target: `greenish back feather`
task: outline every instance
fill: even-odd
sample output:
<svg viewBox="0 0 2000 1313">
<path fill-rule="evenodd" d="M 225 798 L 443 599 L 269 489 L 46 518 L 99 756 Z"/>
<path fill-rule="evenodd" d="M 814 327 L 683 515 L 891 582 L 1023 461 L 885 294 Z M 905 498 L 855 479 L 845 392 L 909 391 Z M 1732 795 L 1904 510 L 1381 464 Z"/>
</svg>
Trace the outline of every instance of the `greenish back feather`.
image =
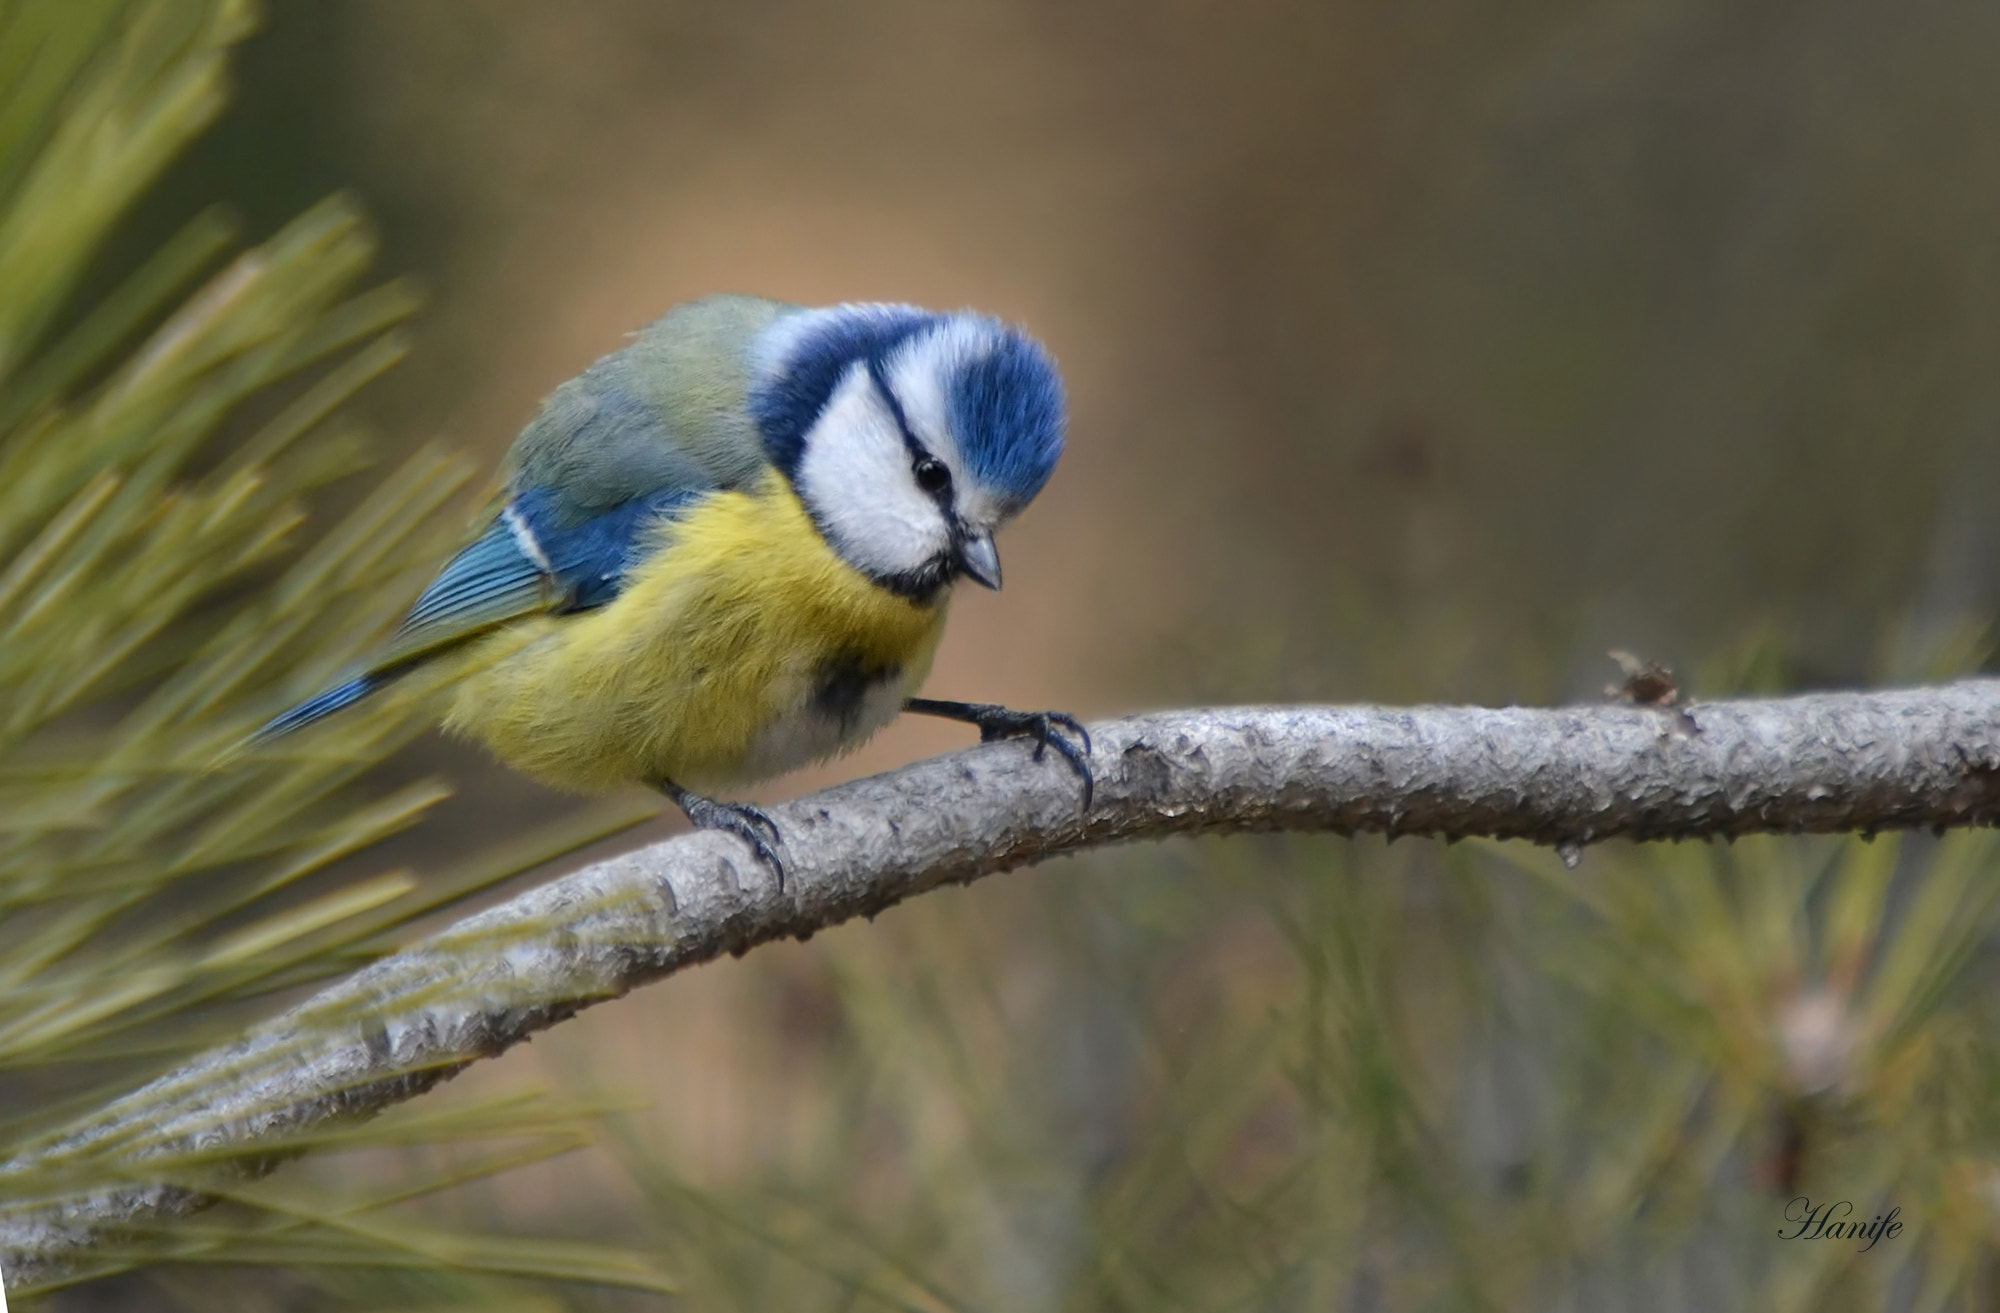
<svg viewBox="0 0 2000 1313">
<path fill-rule="evenodd" d="M 799 310 L 796 306 L 756 297 L 719 295 L 680 305 L 637 334 L 632 342 L 557 388 L 517 439 L 510 454 L 513 494 L 539 488 L 552 492 L 557 523 L 573 524 L 643 494 L 667 491 L 691 492 L 748 486 L 768 466 L 761 438 L 744 402 L 751 379 L 753 342 L 776 320 Z"/>
</svg>

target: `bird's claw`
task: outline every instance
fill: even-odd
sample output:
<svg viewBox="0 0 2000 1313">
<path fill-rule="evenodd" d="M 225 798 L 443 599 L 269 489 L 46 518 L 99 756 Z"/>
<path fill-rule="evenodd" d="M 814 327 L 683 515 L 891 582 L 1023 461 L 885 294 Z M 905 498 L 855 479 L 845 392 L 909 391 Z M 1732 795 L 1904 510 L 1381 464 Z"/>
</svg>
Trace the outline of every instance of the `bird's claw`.
<svg viewBox="0 0 2000 1313">
<path fill-rule="evenodd" d="M 1082 724 L 1072 716 L 1059 712 L 1022 712 L 999 706 L 975 706 L 982 743 L 1012 738 L 1032 737 L 1035 741 L 1033 759 L 1042 761 L 1052 745 L 1077 773 L 1083 784 L 1083 810 L 1089 812 L 1094 794 L 1094 774 L 1088 760 L 1092 747 L 1089 734 Z"/>
<path fill-rule="evenodd" d="M 780 892 L 784 887 L 786 868 L 776 849 L 783 838 L 775 822 L 761 809 L 751 804 L 726 802 L 697 795 L 667 783 L 661 788 L 681 809 L 695 828 L 731 833 L 744 840 L 751 848 L 755 856 L 774 872 Z"/>
</svg>

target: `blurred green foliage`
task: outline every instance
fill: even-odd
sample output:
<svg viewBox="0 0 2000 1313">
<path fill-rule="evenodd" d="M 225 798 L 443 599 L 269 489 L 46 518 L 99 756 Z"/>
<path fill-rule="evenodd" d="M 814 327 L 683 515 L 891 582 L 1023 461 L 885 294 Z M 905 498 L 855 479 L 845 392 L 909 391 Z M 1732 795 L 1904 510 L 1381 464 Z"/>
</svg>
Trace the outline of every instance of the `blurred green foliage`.
<svg viewBox="0 0 2000 1313">
<path fill-rule="evenodd" d="M 1245 840 L 1107 856 L 1019 878 L 1011 889 L 934 894 L 880 922 L 772 953 L 728 1011 L 759 1037 L 703 1044 L 693 1022 L 670 1031 L 741 1083 L 728 1114 L 703 1109 L 702 1081 L 676 1072 L 688 1048 L 651 1062 L 630 1048 L 554 1036 L 580 1089 L 652 1071 L 658 1105 L 624 1120 L 625 1152 L 576 1166 L 553 1208 L 599 1207 L 601 1225 L 660 1249 L 693 1307 L 819 1309 L 1529 1309 L 1587 1307 L 1792 1310 L 1973 1307 L 1991 1278 L 2000 1145 L 1993 840 L 1787 840 L 1593 849 L 1574 871 L 1549 853 L 1497 845 Z M 1778 1239 L 1796 1198 L 1850 1201 L 1860 1223 L 1899 1207 L 1902 1233 L 1878 1243 Z"/>
<path fill-rule="evenodd" d="M 411 920 L 517 872 L 541 856 L 530 844 L 419 882 L 411 872 L 338 866 L 415 821 L 447 791 L 433 779 L 394 789 L 349 788 L 420 728 L 399 698 L 294 752 L 246 757 L 236 747 L 282 695 L 320 686 L 407 600 L 424 565 L 451 546 L 460 516 L 446 512 L 468 479 L 465 462 L 420 450 L 379 480 L 338 524 L 300 545 L 304 498 L 368 463 L 362 436 L 332 417 L 344 399 L 404 354 L 396 327 L 416 306 L 406 284 L 359 285 L 376 244 L 352 202 L 336 195 L 256 247 L 238 252 L 231 218 L 205 210 L 91 305 L 73 303 L 122 213 L 223 107 L 225 61 L 253 15 L 236 0 L 38 0 L 0 6 L 0 1163 L 33 1155 L 139 1079 L 230 1035 L 298 987 L 369 961 Z M 68 1196 L 155 1181 L 222 1192 L 232 1203 L 180 1228 L 136 1228 L 106 1238 L 80 1276 L 159 1261 L 383 1266 L 601 1279 L 658 1288 L 662 1280 L 645 1260 L 603 1249 L 381 1222 L 381 1208 L 505 1165 L 504 1158 L 397 1192 L 334 1196 L 233 1179 L 226 1165 L 184 1145 L 163 1153 L 144 1126 L 127 1126 L 89 1154 L 0 1169 L 0 1217 Z M 578 1144 L 579 1114 L 517 1099 L 307 1137 L 293 1151 L 512 1136 L 515 1160 Z M 604 830 L 601 814 L 546 852 Z"/>
</svg>

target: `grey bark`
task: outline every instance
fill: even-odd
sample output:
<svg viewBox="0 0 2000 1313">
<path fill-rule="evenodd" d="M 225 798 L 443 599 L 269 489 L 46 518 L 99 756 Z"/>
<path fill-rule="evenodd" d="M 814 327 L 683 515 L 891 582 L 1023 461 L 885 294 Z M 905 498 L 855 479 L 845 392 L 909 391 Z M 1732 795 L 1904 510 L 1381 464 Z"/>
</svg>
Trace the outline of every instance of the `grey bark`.
<svg viewBox="0 0 2000 1313">
<path fill-rule="evenodd" d="M 64 1136 L 0 1165 L 0 1187 L 73 1167 L 99 1181 L 108 1157 L 130 1181 L 196 1153 L 235 1152 L 267 1162 L 286 1153 L 286 1139 L 332 1118 L 366 1115 L 414 1095 L 586 1007 L 705 960 L 874 914 L 918 893 L 1111 842 L 1249 829 L 1524 839 L 1558 846 L 1568 861 L 1592 842 L 1992 824 L 2000 817 L 2000 680 L 1927 689 L 1696 704 L 1684 710 L 1614 705 L 1551 709 L 1304 707 L 1177 711 L 1093 725 L 1096 804 L 1083 815 L 1077 778 L 1054 753 L 1037 762 L 1026 742 L 985 744 L 773 807 L 790 873 L 783 889 L 734 836 L 690 834 L 590 866 L 463 921 L 342 981 L 242 1038 L 117 1101 Z M 110 1228 L 198 1206 L 190 1190 L 158 1184 L 9 1208 L 0 1219 L 0 1262 L 10 1285 L 56 1272 Z"/>
</svg>

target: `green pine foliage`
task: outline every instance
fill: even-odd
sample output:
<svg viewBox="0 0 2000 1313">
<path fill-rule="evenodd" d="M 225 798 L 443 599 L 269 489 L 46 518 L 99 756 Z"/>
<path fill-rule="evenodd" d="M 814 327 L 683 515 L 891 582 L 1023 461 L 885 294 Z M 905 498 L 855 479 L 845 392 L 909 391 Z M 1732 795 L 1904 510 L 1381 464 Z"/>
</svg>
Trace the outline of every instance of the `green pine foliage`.
<svg viewBox="0 0 2000 1313">
<path fill-rule="evenodd" d="M 0 1164 L 31 1153 L 116 1094 L 270 1010 L 277 997 L 386 952 L 400 926 L 616 823 L 600 814 L 561 834 L 433 876 L 339 864 L 416 821 L 448 791 L 434 779 L 383 792 L 365 774 L 419 730 L 406 692 L 280 753 L 239 749 L 261 717 L 329 680 L 408 600 L 464 521 L 465 462 L 425 449 L 394 461 L 330 528 L 307 529 L 308 499 L 377 461 L 363 435 L 338 417 L 342 403 L 406 352 L 399 328 L 417 306 L 408 285 L 364 282 L 375 242 L 353 201 L 335 196 L 247 250 L 225 211 L 204 212 L 106 291 L 80 303 L 79 289 L 108 282 L 101 256 L 133 202 L 225 105 L 228 53 L 254 20 L 242 0 L 14 0 L 0 5 Z M 578 1112 L 512 1098 L 438 1117 L 413 1114 L 305 1138 L 294 1153 L 510 1137 L 508 1152 L 398 1190 L 334 1196 L 279 1179 L 252 1181 L 189 1152 L 161 1156 L 140 1127 L 64 1170 L 0 1168 L 0 1215 L 55 1197 L 156 1180 L 219 1193 L 231 1202 L 181 1224 L 109 1237 L 84 1276 L 162 1261 L 502 1273 L 661 1287 L 648 1261 L 612 1250 L 382 1221 L 382 1209 L 580 1142 Z"/>
</svg>

